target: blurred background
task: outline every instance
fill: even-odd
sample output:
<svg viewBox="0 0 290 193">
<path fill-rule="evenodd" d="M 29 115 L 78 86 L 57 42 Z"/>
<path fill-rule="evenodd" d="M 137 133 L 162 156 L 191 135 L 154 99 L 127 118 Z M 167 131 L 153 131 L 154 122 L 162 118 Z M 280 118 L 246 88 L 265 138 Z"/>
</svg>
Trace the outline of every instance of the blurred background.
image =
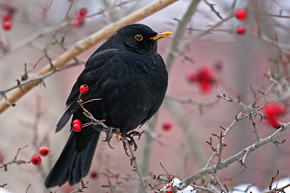
<svg viewBox="0 0 290 193">
<path fill-rule="evenodd" d="M 166 98 L 157 116 L 137 131 L 147 130 L 138 143 L 139 147 L 135 154 L 140 165 L 145 171 L 144 180 L 157 188 L 162 187 L 162 181 L 154 180 L 153 175 L 161 175 L 165 180 L 167 173 L 182 180 L 194 174 L 205 166 L 213 152 L 211 148 L 206 142 L 212 138 L 214 148 L 219 144 L 218 139 L 211 134 L 221 134 L 221 127 L 228 128 L 242 109 L 241 105 L 218 98 L 219 92 L 235 99 L 241 98 L 242 102 L 247 105 L 254 103 L 262 108 L 270 100 L 288 107 L 288 75 L 290 52 L 289 35 L 290 17 L 290 6 L 287 0 L 271 1 L 246 0 L 200 1 L 181 0 L 138 22 L 148 25 L 157 32 L 172 31 L 172 35 L 158 41 L 158 51 L 166 62 L 169 73 L 169 85 Z M 69 0 L 64 1 L 48 0 L 1 0 L 0 55 L 0 91 L 5 91 L 20 80 L 25 71 L 25 63 L 28 73 L 35 73 L 49 63 L 48 58 L 55 59 L 78 41 L 112 23 L 155 1 L 152 0 Z M 11 107 L 0 115 L 0 159 L 5 163 L 13 160 L 19 148 L 29 145 L 20 152 L 16 159 L 29 161 L 34 154 L 38 153 L 38 148 L 44 145 L 50 147 L 50 154 L 42 159 L 40 167 L 30 164 L 9 164 L 6 171 L 0 167 L 0 186 L 7 183 L 4 188 L 11 192 L 25 192 L 29 186 L 28 192 L 50 192 L 44 186 L 44 180 L 60 153 L 69 135 L 69 123 L 60 133 L 54 134 L 55 127 L 65 108 L 65 102 L 76 79 L 82 70 L 84 62 L 105 40 L 77 57 L 79 64 L 53 74 L 17 102 L 15 107 Z M 289 177 L 290 167 L 289 132 L 278 141 L 287 140 L 282 144 L 268 144 L 248 156 L 244 167 L 239 163 L 235 163 L 217 173 L 220 180 L 230 189 L 234 186 L 244 183 L 254 184 L 263 189 L 268 187 L 277 170 L 280 170 L 279 178 Z M 107 143 L 99 141 L 90 173 L 83 181 L 88 183 L 84 192 L 138 192 L 138 179 L 130 163 L 130 159 L 124 152 L 122 144 L 113 138 L 111 145 L 116 149 L 109 148 Z M 257 141 L 252 121 L 247 118 L 235 123 L 225 139 L 225 145 L 221 158 L 225 160 Z M 276 130 L 257 115 L 254 119 L 259 136 L 265 138 Z M 66 184 L 52 190 L 61 193 L 71 192 L 82 186 L 80 184 L 70 187 Z M 234 14 L 240 8 L 246 11 L 247 17 L 238 19 Z M 290 122 L 287 112 L 280 118 L 282 122 Z M 152 145 L 152 151 L 145 156 L 144 147 Z M 85 16 L 80 18 L 79 14 L 80 10 L 87 10 Z M 148 157 L 148 172 L 144 165 Z M 217 164 L 217 155 L 211 164 Z M 210 174 L 209 179 L 215 182 Z M 202 77 L 207 81 L 199 81 Z M 202 184 L 200 179 L 196 184 Z"/>
</svg>

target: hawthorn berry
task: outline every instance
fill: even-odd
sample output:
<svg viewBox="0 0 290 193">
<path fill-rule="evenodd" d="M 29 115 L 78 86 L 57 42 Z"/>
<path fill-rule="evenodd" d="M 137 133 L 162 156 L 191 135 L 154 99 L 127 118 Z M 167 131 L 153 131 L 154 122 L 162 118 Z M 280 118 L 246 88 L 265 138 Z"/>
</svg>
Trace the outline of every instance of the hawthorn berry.
<svg viewBox="0 0 290 193">
<path fill-rule="evenodd" d="M 73 20 L 73 26 L 76 27 L 81 27 L 83 25 L 84 21 L 80 19 L 77 19 L 77 18 Z"/>
<path fill-rule="evenodd" d="M 171 130 L 172 126 L 172 124 L 168 122 L 167 122 L 163 124 L 162 127 L 164 131 L 167 131 Z"/>
<path fill-rule="evenodd" d="M 73 125 L 77 124 L 82 125 L 82 123 L 79 119 L 75 119 L 72 123 L 72 125 Z"/>
<path fill-rule="evenodd" d="M 168 189 L 172 187 L 173 188 L 175 187 L 171 185 L 169 185 L 164 189 Z M 166 193 L 172 193 L 174 191 L 169 191 Z"/>
<path fill-rule="evenodd" d="M 238 19 L 243 21 L 244 20 L 247 18 L 247 13 L 245 9 L 237 9 L 235 13 L 235 17 Z"/>
<path fill-rule="evenodd" d="M 265 106 L 264 108 L 264 112 L 267 117 L 270 117 L 277 116 L 278 111 L 277 110 L 276 104 L 272 102 L 268 102 Z"/>
<path fill-rule="evenodd" d="M 90 178 L 95 179 L 97 179 L 99 175 L 97 171 L 93 170 L 90 172 Z"/>
<path fill-rule="evenodd" d="M 79 124 L 74 124 L 73 126 L 73 130 L 76 132 L 80 132 L 81 130 L 81 125 Z"/>
<path fill-rule="evenodd" d="M 200 85 L 201 89 L 204 93 L 209 93 L 212 89 L 212 87 L 209 81 L 202 81 Z"/>
<path fill-rule="evenodd" d="M 73 21 L 73 25 L 76 27 L 80 27 L 84 24 L 85 18 L 87 14 L 87 9 L 85 8 L 81 8 L 81 9 L 76 11 L 75 13 L 75 17 Z"/>
<path fill-rule="evenodd" d="M 276 107 L 277 113 L 282 115 L 286 113 L 286 108 L 284 104 L 280 103 L 279 105 L 278 103 Z"/>
<path fill-rule="evenodd" d="M 39 148 L 39 152 L 41 156 L 47 156 L 48 155 L 50 151 L 48 147 L 44 146 L 42 146 Z"/>
<path fill-rule="evenodd" d="M 79 16 L 84 17 L 87 15 L 87 8 L 81 8 L 78 12 Z"/>
<path fill-rule="evenodd" d="M 81 85 L 80 87 L 80 91 L 83 95 L 84 94 L 89 90 L 89 87 L 85 84 L 83 85 Z"/>
<path fill-rule="evenodd" d="M 280 103 L 281 104 L 277 104 L 273 102 L 269 102 L 264 106 L 263 113 L 264 113 L 267 120 L 267 123 L 271 125 L 272 127 L 277 129 L 281 127 L 280 126 L 277 122 L 277 121 L 281 122 L 280 118 L 279 120 L 278 117 L 280 115 L 282 115 L 286 113 L 286 109 L 284 104 Z"/>
<path fill-rule="evenodd" d="M 214 78 L 211 68 L 208 66 L 207 65 L 203 66 L 200 70 L 200 74 L 199 77 L 200 75 L 199 79 L 201 82 L 205 81 L 210 82 L 214 82 Z"/>
<path fill-rule="evenodd" d="M 277 121 L 281 122 L 281 120 L 275 117 L 271 117 L 267 119 L 268 122 L 273 128 L 278 129 L 281 127 L 277 122 Z"/>
<path fill-rule="evenodd" d="M 240 35 L 245 35 L 246 31 L 245 27 L 243 25 L 239 25 L 238 27 L 237 25 L 236 32 Z"/>
<path fill-rule="evenodd" d="M 3 24 L 3 29 L 7 31 L 8 29 L 9 31 L 12 27 L 12 21 L 8 20 L 9 21 L 4 21 Z"/>
<path fill-rule="evenodd" d="M 40 165 L 41 163 L 41 157 L 38 155 L 33 155 L 31 159 L 32 164 L 35 165 Z"/>
<path fill-rule="evenodd" d="M 216 78 L 211 68 L 212 67 L 206 66 L 208 65 L 203 65 L 199 70 L 197 73 L 193 72 L 192 71 L 188 73 L 187 78 L 188 81 L 191 82 L 195 82 L 199 83 L 200 89 L 205 93 L 209 93 L 212 89 L 212 85 L 216 82 Z"/>
<path fill-rule="evenodd" d="M 7 21 L 11 21 L 12 19 L 12 14 L 8 13 L 5 13 L 2 17 L 3 22 Z"/>
</svg>

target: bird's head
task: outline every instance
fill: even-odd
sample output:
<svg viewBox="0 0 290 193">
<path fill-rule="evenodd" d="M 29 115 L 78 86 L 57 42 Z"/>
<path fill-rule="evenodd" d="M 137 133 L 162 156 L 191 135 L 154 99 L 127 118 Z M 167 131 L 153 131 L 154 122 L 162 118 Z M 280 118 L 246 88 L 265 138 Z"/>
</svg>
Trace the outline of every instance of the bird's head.
<svg viewBox="0 0 290 193">
<path fill-rule="evenodd" d="M 116 42 L 113 44 L 116 44 L 117 48 L 121 47 L 132 50 L 138 52 L 143 52 L 150 51 L 157 52 L 157 40 L 163 37 L 167 37 L 173 33 L 166 31 L 167 32 L 158 33 L 154 31 L 149 27 L 145 25 L 141 24 L 130 24 L 132 25 L 128 25 L 121 28 L 115 32 L 110 39 L 111 42 Z"/>
</svg>

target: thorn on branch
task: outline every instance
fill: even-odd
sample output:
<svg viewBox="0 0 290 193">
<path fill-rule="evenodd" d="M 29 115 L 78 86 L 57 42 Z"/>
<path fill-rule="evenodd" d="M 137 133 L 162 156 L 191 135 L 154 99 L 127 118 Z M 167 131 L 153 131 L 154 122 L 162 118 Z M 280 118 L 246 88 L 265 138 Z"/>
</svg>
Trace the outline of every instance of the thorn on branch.
<svg viewBox="0 0 290 193">
<path fill-rule="evenodd" d="M 1 99 L 4 98 L 5 102 L 9 105 L 13 107 L 17 105 L 14 103 L 10 103 L 5 93 L 5 91 L 1 92 L 0 93 L 0 97 Z"/>
<path fill-rule="evenodd" d="M 24 75 L 21 76 L 21 81 L 27 80 L 28 78 L 27 67 L 27 63 L 24 63 Z"/>
<path fill-rule="evenodd" d="M 211 10 L 223 21 L 224 20 L 218 11 L 216 11 L 214 7 L 216 5 L 211 3 L 210 3 L 206 0 L 203 1 L 211 8 Z"/>
<path fill-rule="evenodd" d="M 22 89 L 21 83 L 19 79 L 16 79 L 17 83 L 17 85 L 20 89 L 23 93 L 24 92 L 23 87 Z"/>
<path fill-rule="evenodd" d="M 52 60 L 49 56 L 48 57 L 47 51 L 48 50 L 44 49 L 44 53 L 45 59 L 46 57 L 48 61 L 53 72 L 57 71 L 56 70 L 56 67 L 53 65 Z"/>
<path fill-rule="evenodd" d="M 285 139 L 280 142 L 277 140 L 273 141 L 273 143 L 278 149 L 278 145 L 284 144 L 283 143 L 287 140 Z"/>
</svg>

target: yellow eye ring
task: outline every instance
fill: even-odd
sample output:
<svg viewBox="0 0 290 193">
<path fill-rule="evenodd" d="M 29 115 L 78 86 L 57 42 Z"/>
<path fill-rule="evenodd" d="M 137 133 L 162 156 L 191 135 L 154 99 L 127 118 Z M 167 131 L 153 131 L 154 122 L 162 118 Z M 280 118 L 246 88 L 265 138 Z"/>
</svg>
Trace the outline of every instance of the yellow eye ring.
<svg viewBox="0 0 290 193">
<path fill-rule="evenodd" d="M 143 36 L 139 34 L 137 34 L 136 36 L 135 34 L 135 39 L 138 41 L 142 41 L 143 40 Z"/>
</svg>

